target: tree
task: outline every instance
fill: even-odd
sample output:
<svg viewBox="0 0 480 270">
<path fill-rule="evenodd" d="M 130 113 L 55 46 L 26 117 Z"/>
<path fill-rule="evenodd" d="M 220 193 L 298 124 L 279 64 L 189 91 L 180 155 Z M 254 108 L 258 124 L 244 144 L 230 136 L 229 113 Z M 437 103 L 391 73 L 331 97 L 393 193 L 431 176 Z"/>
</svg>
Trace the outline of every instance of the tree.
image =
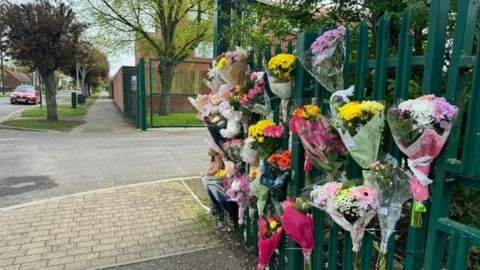
<svg viewBox="0 0 480 270">
<path fill-rule="evenodd" d="M 83 41 L 78 48 L 77 57 L 77 65 L 81 78 L 81 82 L 82 92 L 88 94 L 90 97 L 90 91 L 85 92 L 87 88 L 85 86 L 85 81 L 89 73 L 97 69 L 101 70 L 109 66 L 107 58 L 105 54 L 93 46 L 89 43 Z"/>
<path fill-rule="evenodd" d="M 46 89 L 47 117 L 47 121 L 54 122 L 58 122 L 56 98 L 55 71 L 59 69 L 69 69 L 75 62 L 75 56 L 76 48 L 79 37 L 85 28 L 84 24 L 80 23 L 75 20 L 75 14 L 71 8 L 59 0 L 40 0 L 33 3 L 19 4 L 15 4 L 5 1 L 0 5 L 0 24 L 4 30 L 3 34 L 6 39 L 6 43 L 8 50 L 8 54 L 22 65 L 27 66 L 32 70 L 38 70 Z"/>
<path fill-rule="evenodd" d="M 202 42 L 211 40 L 213 27 L 211 16 L 213 4 L 212 0 L 127 0 L 123 1 L 109 0 L 88 0 L 92 12 L 97 21 L 106 29 L 118 36 L 123 33 L 128 35 L 127 39 L 138 41 L 148 46 L 141 47 L 149 49 L 161 60 L 158 69 L 161 80 L 162 98 L 161 98 L 159 114 L 164 115 L 169 115 L 170 94 L 177 60 L 183 60 L 190 56 L 197 46 Z M 152 27 L 156 29 L 155 33 L 149 32 Z"/>
</svg>

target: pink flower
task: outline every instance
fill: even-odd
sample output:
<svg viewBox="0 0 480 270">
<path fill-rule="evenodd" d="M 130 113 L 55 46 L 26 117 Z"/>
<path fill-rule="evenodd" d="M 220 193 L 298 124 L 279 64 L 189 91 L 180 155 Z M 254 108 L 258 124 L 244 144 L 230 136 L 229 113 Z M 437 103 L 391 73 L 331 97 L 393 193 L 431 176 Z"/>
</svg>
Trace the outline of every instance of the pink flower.
<svg viewBox="0 0 480 270">
<path fill-rule="evenodd" d="M 252 73 L 250 78 L 253 82 L 257 77 L 257 74 L 255 72 L 253 73 Z"/>
<path fill-rule="evenodd" d="M 378 205 L 378 204 L 374 190 L 369 187 L 364 186 L 360 186 L 355 188 L 351 191 L 349 195 L 359 201 L 360 207 L 366 210 L 370 207 L 375 209 Z"/>
<path fill-rule="evenodd" d="M 321 187 L 320 191 L 319 191 L 317 196 L 314 201 L 316 205 L 325 205 L 328 199 L 329 199 L 335 196 L 341 191 L 343 184 L 334 182 L 332 183 L 328 183 Z"/>
<path fill-rule="evenodd" d="M 430 100 L 435 98 L 435 95 L 431 94 L 427 95 L 424 95 L 420 97 L 419 97 L 416 99 L 423 100 Z"/>
<path fill-rule="evenodd" d="M 264 129 L 264 135 L 268 137 L 279 138 L 283 137 L 283 134 L 284 130 L 282 125 L 277 125 L 279 126 L 269 126 Z"/>
</svg>

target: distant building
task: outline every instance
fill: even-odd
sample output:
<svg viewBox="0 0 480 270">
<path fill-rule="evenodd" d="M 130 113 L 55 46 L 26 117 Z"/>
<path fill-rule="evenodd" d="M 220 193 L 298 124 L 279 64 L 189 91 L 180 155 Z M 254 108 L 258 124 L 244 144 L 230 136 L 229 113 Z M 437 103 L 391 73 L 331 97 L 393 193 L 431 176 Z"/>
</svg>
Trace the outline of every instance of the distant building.
<svg viewBox="0 0 480 270">
<path fill-rule="evenodd" d="M 4 65 L 4 72 L 5 72 L 4 76 L 5 84 L 5 88 L 9 88 L 11 89 L 15 88 L 20 85 L 32 85 L 32 80 L 29 75 L 26 74 L 15 70 L 6 65 Z"/>
</svg>

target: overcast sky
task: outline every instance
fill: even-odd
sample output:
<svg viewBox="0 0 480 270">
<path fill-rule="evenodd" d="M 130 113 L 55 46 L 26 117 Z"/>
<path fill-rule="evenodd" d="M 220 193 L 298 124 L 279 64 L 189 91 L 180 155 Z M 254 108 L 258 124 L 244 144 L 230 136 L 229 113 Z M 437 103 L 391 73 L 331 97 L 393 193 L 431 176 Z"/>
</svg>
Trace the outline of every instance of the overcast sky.
<svg viewBox="0 0 480 270">
<path fill-rule="evenodd" d="M 118 71 L 121 66 L 134 66 L 135 64 L 135 58 L 133 50 L 133 48 L 131 48 L 131 52 L 127 53 L 123 53 L 116 56 L 109 55 L 110 71 L 110 75 L 113 76 Z M 9 0 L 13 3 L 24 3 L 31 2 L 31 0 Z"/>
</svg>

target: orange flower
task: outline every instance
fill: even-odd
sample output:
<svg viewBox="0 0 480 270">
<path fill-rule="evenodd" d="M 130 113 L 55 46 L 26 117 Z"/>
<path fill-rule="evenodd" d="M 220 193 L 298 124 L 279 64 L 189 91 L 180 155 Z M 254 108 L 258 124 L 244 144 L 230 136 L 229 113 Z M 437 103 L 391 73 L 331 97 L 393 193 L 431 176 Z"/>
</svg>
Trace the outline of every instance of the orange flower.
<svg viewBox="0 0 480 270">
<path fill-rule="evenodd" d="M 270 222 L 275 221 L 277 220 L 273 217 L 269 217 L 267 221 Z"/>
<path fill-rule="evenodd" d="M 296 109 L 294 113 L 295 114 L 300 116 L 303 111 L 303 107 L 299 107 L 301 108 Z"/>
<path fill-rule="evenodd" d="M 278 154 L 274 154 L 270 156 L 268 160 L 268 162 L 273 163 L 277 162 L 282 156 Z"/>
<path fill-rule="evenodd" d="M 224 95 L 224 97 L 228 99 L 231 95 L 231 93 L 230 92 L 226 92 Z"/>
<path fill-rule="evenodd" d="M 291 151 L 289 150 L 285 150 L 282 155 L 282 156 L 287 158 L 291 158 Z"/>
<path fill-rule="evenodd" d="M 278 162 L 281 167 L 285 167 L 290 165 L 291 161 L 289 158 L 285 157 L 281 157 L 279 161 Z"/>
<path fill-rule="evenodd" d="M 261 228 L 261 234 L 264 235 L 268 232 L 268 230 L 266 226 L 265 226 Z"/>
</svg>

